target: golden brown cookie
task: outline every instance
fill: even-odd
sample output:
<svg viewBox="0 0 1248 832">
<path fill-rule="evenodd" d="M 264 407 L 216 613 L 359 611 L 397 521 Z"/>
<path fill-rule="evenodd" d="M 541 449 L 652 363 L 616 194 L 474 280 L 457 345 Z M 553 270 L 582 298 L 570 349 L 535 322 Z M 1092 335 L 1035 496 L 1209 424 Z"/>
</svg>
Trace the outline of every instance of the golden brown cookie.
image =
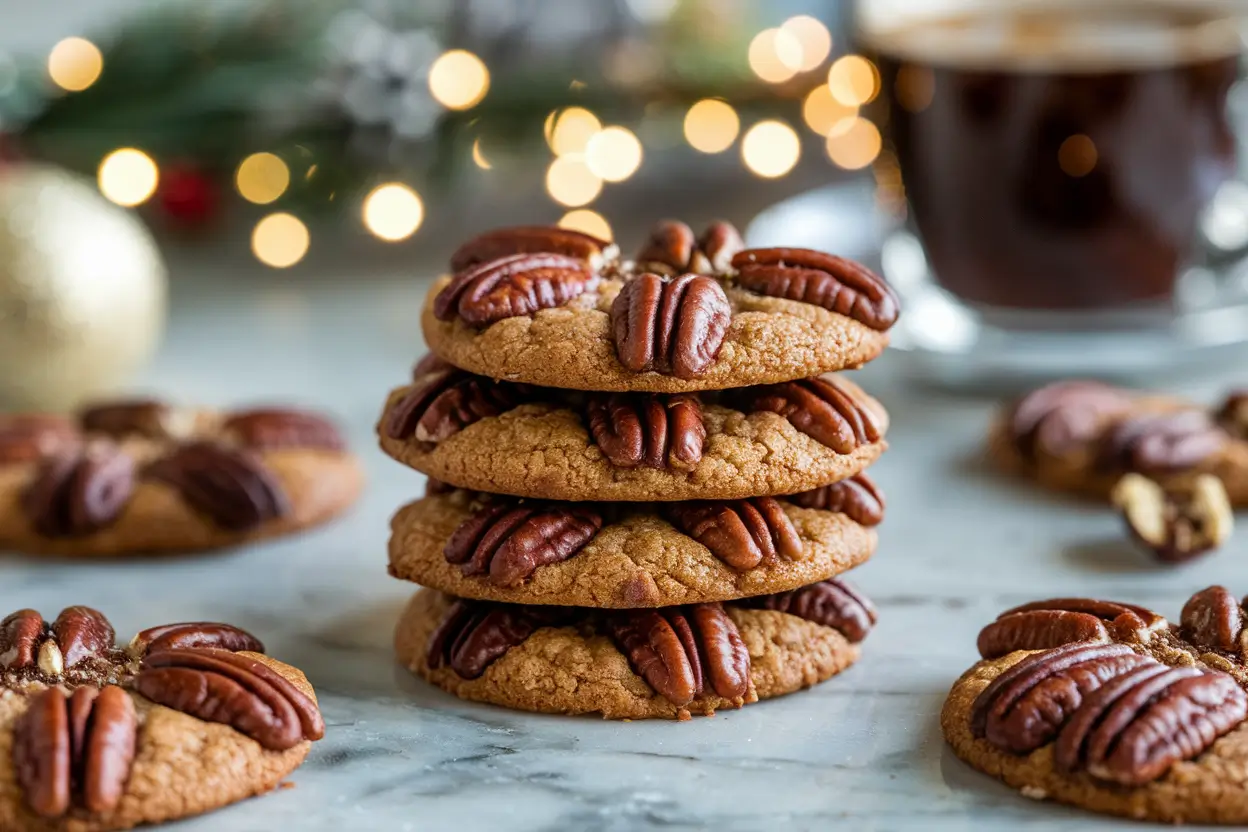
<svg viewBox="0 0 1248 832">
<path fill-rule="evenodd" d="M 654 607 L 735 599 L 789 590 L 837 575 L 866 561 L 875 551 L 877 534 L 864 523 L 876 523 L 882 516 L 882 504 L 869 480 L 857 479 L 787 498 L 638 505 L 557 502 L 519 499 L 462 491 L 434 494 L 400 509 L 392 521 L 389 570 L 393 576 L 466 598 L 518 603 L 616 608 Z M 841 511 L 811 508 L 807 505 L 831 505 Z"/>
<path fill-rule="evenodd" d="M 169 625 L 142 632 L 125 648 L 115 645 L 113 628 L 99 612 L 85 607 L 70 607 L 49 623 L 33 610 L 21 610 L 0 621 L 0 829 L 16 832 L 101 832 L 172 820 L 206 812 L 272 790 L 299 765 L 325 729 L 313 691 L 301 671 L 260 654 L 264 647 L 250 634 L 228 625 L 204 623 Z"/>
<path fill-rule="evenodd" d="M 435 283 L 421 318 L 425 339 L 435 353 L 464 370 L 503 380 L 584 390 L 678 393 L 784 382 L 860 366 L 881 354 L 899 312 L 897 297 L 885 281 L 858 264 L 819 252 L 801 249 L 745 249 L 736 231 L 723 223 L 714 224 L 699 238 L 683 222 L 660 222 L 634 261 L 621 259 L 617 248 L 573 231 L 536 227 L 497 229 L 470 240 L 451 258 L 452 274 Z"/>
<path fill-rule="evenodd" d="M 563 714 L 598 713 L 608 719 L 685 718 L 788 694 L 830 678 L 857 661 L 860 642 L 876 619 L 868 599 L 837 579 L 781 595 L 754 599 L 755 606 L 707 604 L 661 609 L 610 612 L 463 601 L 432 590 L 421 590 L 414 596 L 398 623 L 395 638 L 397 655 L 408 669 L 461 698 L 522 710 Z"/>
<path fill-rule="evenodd" d="M 644 500 L 732 499 L 794 493 L 845 479 L 863 470 L 884 452 L 888 417 L 882 406 L 850 381 L 837 375 L 720 394 L 594 394 L 494 381 L 427 360 L 420 363 L 413 383 L 392 391 L 377 427 L 382 449 L 393 458 L 446 483 L 465 488 L 549 499 Z"/>
<path fill-rule="evenodd" d="M 1213 411 L 1177 398 L 1134 392 L 1091 381 L 1066 381 L 1040 388 L 1004 407 L 991 426 L 987 450 L 998 468 L 1056 490 L 1105 499 L 1125 473 L 1140 473 L 1170 489 L 1188 488 L 1203 473 L 1221 479 L 1233 505 L 1248 506 L 1248 412 L 1243 394 L 1233 394 Z"/>
<path fill-rule="evenodd" d="M 85 409 L 74 419 L 50 416 L 0 416 L 0 546 L 22 552 L 75 556 L 104 556 L 174 552 L 224 547 L 289 533 L 327 521 L 353 504 L 363 487 L 363 474 L 335 427 L 321 416 L 298 411 L 274 409 L 220 412 L 184 409 L 147 400 L 109 403 Z"/>
</svg>

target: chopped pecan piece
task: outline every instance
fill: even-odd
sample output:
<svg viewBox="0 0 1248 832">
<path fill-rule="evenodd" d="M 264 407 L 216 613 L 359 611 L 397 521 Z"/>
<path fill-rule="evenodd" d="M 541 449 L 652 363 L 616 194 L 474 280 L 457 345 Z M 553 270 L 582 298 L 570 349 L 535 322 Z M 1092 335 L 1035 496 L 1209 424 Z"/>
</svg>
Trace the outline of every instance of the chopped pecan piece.
<svg viewBox="0 0 1248 832">
<path fill-rule="evenodd" d="M 1087 598 L 1055 598 L 1031 602 L 1006 610 L 997 617 L 999 621 L 1021 613 L 1041 611 L 1058 611 L 1087 614 L 1095 617 L 1106 623 L 1109 636 L 1116 641 L 1131 643 L 1147 643 L 1151 640 L 1153 633 L 1167 629 L 1170 624 L 1164 617 L 1142 606 Z M 1026 646 L 1024 641 L 1012 649 L 1041 649 L 1058 645 L 1046 644 L 1037 644 L 1033 647 Z"/>
<path fill-rule="evenodd" d="M 59 415 L 0 415 L 0 465 L 33 462 L 45 456 L 55 454 L 74 446 L 79 440 L 77 432 L 70 421 Z"/>
<path fill-rule="evenodd" d="M 139 693 L 157 703 L 206 721 L 227 724 L 271 750 L 282 751 L 293 747 L 303 740 L 317 740 L 324 734 L 324 724 L 317 704 L 286 678 L 261 662 L 240 653 L 208 648 L 171 649 L 148 653 L 142 660 L 142 669 L 134 680 L 134 687 Z"/>
<path fill-rule="evenodd" d="M 541 566 L 564 561 L 579 553 L 593 538 L 602 527 L 603 517 L 587 505 L 500 500 L 486 505 L 459 526 L 445 545 L 444 554 L 449 563 L 458 564 L 465 575 L 489 575 L 491 582 L 501 586 L 518 586 Z"/>
<path fill-rule="evenodd" d="M 331 421 L 319 415 L 304 411 L 285 409 L 254 409 L 231 414 L 222 424 L 222 429 L 226 435 L 246 447 L 264 450 L 284 448 L 307 448 L 340 451 L 345 449 L 346 443 L 338 429 Z"/>
<path fill-rule="evenodd" d="M 540 310 L 564 305 L 590 288 L 596 278 L 584 261 L 558 254 L 517 254 L 490 261 L 458 273 L 433 301 L 436 318 L 446 321 L 459 317 L 470 325 L 482 327 L 506 318 L 529 315 Z"/>
<path fill-rule="evenodd" d="M 885 504 L 883 494 L 876 485 L 866 474 L 860 473 L 848 479 L 812 490 L 793 495 L 786 498 L 795 505 L 845 514 L 853 521 L 864 526 L 872 527 L 880 524 L 884 518 Z"/>
<path fill-rule="evenodd" d="M 773 610 L 790 614 L 818 624 L 836 629 L 851 643 L 858 643 L 864 640 L 876 622 L 878 616 L 874 604 L 850 583 L 840 578 L 833 578 L 789 591 L 747 599 L 741 602 L 747 606 Z"/>
<path fill-rule="evenodd" d="M 1066 381 L 1052 384 L 1035 390 L 1018 400 L 1013 407 L 1009 417 L 1011 437 L 1015 447 L 1026 461 L 1034 461 L 1040 453 L 1059 456 L 1081 447 L 1097 437 L 1108 419 L 1126 412 L 1131 407 L 1131 396 L 1126 391 L 1093 381 Z"/>
<path fill-rule="evenodd" d="M 732 258 L 731 264 L 737 271 L 737 282 L 741 287 L 764 295 L 809 303 L 851 318 L 875 330 L 886 331 L 896 322 L 900 311 L 899 299 L 884 279 L 856 262 L 813 250 L 790 248 L 767 248 L 742 250 Z"/>
<path fill-rule="evenodd" d="M 263 642 L 246 631 L 231 625 L 212 622 L 188 622 L 161 626 L 144 630 L 134 637 L 128 648 L 130 655 L 139 659 L 146 654 L 174 649 L 214 648 L 237 652 L 244 651 L 264 654 Z"/>
<path fill-rule="evenodd" d="M 685 274 L 673 279 L 666 279 L 652 273 L 644 273 L 627 282 L 612 303 L 610 318 L 617 356 L 624 367 L 633 372 L 655 372 L 688 380 L 702 376 L 717 358 L 731 320 L 731 309 L 723 289 L 715 279 L 701 275 Z"/>
<path fill-rule="evenodd" d="M 559 254 L 586 262 L 596 268 L 605 259 L 614 255 L 615 249 L 610 243 L 580 232 L 553 226 L 522 226 L 496 229 L 484 233 L 462 244 L 451 257 L 450 266 L 452 272 L 458 273 L 477 265 L 511 255 L 541 253 Z"/>
<path fill-rule="evenodd" d="M 1118 422 L 1104 437 L 1100 463 L 1108 471 L 1132 471 L 1147 474 L 1169 474 L 1185 472 L 1199 465 L 1220 451 L 1230 437 L 1204 413 L 1193 409 L 1174 413 L 1141 415 Z"/>
<path fill-rule="evenodd" d="M 121 514 L 134 489 L 134 461 L 129 455 L 106 443 L 94 443 L 81 450 L 68 450 L 45 459 L 34 479 L 22 496 L 22 504 L 36 532 L 49 537 L 70 537 L 90 534 L 112 523 Z"/>
<path fill-rule="evenodd" d="M 1220 547 L 1230 537 L 1234 522 L 1231 504 L 1222 481 L 1211 475 L 1199 475 L 1190 482 L 1177 486 L 1165 487 L 1139 474 L 1130 473 L 1124 476 L 1112 490 L 1111 499 L 1119 508 L 1132 537 L 1163 562 L 1175 563 L 1187 561 Z"/>
<path fill-rule="evenodd" d="M 835 376 L 822 376 L 755 388 L 744 394 L 747 398 L 745 406 L 749 410 L 774 412 L 788 420 L 794 427 L 839 454 L 849 454 L 863 445 L 880 441 L 883 431 L 879 417 L 855 394 L 838 382 Z"/>
<path fill-rule="evenodd" d="M 470 601 L 457 599 L 448 610 L 430 638 L 426 653 L 426 662 L 429 668 L 436 669 L 447 666 L 465 680 L 478 678 L 510 649 L 523 643 L 542 626 L 556 625 L 559 614 L 559 610 L 544 610 L 528 606 Z"/>
<path fill-rule="evenodd" d="M 590 430 L 597 445 L 612 464 L 622 468 L 634 468 L 642 465 L 659 469 L 693 470 L 702 459 L 706 433 L 700 401 L 695 395 L 685 394 L 670 396 L 651 394 L 598 394 L 590 397 L 587 405 Z"/>
<path fill-rule="evenodd" d="M 198 442 L 178 447 L 146 468 L 146 475 L 176 488 L 192 507 L 208 516 L 216 525 L 233 532 L 246 531 L 290 513 L 290 505 L 280 483 L 272 472 L 249 453 L 208 442 Z"/>
<path fill-rule="evenodd" d="M 738 501 L 699 501 L 672 503 L 666 506 L 667 515 L 674 525 L 706 547 L 717 557 L 734 569 L 744 571 L 775 560 L 778 554 L 792 561 L 803 558 L 804 548 L 800 535 L 778 501 L 768 496 Z"/>
<path fill-rule="evenodd" d="M 413 438 L 421 442 L 441 442 L 479 420 L 501 414 L 536 398 L 536 389 L 528 385 L 499 381 L 454 370 L 427 373 L 394 404 L 385 418 L 384 427 L 386 435 L 393 439 L 406 441 Z"/>
<path fill-rule="evenodd" d="M 738 232 L 730 223 L 719 221 L 711 224 L 700 238 L 695 238 L 693 231 L 685 223 L 674 220 L 663 220 L 655 225 L 637 258 L 638 265 L 645 270 L 674 275 L 687 272 L 708 274 L 724 274 L 730 269 L 732 257 L 745 246 Z"/>
<path fill-rule="evenodd" d="M 61 655 L 64 668 L 72 668 L 87 659 L 100 656 L 114 647 L 115 631 L 108 619 L 98 611 L 86 606 L 71 606 L 62 611 L 52 625 L 52 633 Z"/>
<path fill-rule="evenodd" d="M 79 412 L 79 422 L 83 430 L 90 433 L 99 433 L 115 438 L 124 438 L 130 436 L 141 436 L 154 439 L 183 438 L 190 435 L 194 427 L 194 414 L 186 411 L 180 411 L 161 401 L 153 399 L 130 399 L 104 402 L 86 407 Z"/>
<path fill-rule="evenodd" d="M 39 645 L 47 633 L 47 626 L 41 615 L 33 609 L 23 609 L 9 615 L 0 622 L 0 668 L 9 669 L 24 669 L 34 666 Z"/>
<path fill-rule="evenodd" d="M 609 615 L 605 622 L 606 629 L 635 672 L 672 704 L 682 707 L 703 694 L 708 680 L 710 689 L 721 698 L 741 702 L 748 695 L 750 663 L 749 654 L 735 624 L 719 604 L 700 604 L 684 607 L 620 611 Z"/>
<path fill-rule="evenodd" d="M 1215 585 L 1194 594 L 1183 607 L 1180 619 L 1181 634 L 1197 647 L 1228 652 L 1240 650 L 1245 625 L 1243 608 L 1226 587 Z"/>
</svg>

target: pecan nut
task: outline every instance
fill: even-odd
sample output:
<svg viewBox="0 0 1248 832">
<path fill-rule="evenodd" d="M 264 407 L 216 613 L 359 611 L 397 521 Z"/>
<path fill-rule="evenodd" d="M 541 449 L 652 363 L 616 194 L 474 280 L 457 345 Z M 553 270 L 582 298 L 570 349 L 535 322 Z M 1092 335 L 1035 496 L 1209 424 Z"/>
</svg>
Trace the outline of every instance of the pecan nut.
<svg viewBox="0 0 1248 832">
<path fill-rule="evenodd" d="M 1084 446 L 1099 435 L 1108 420 L 1126 412 L 1132 404 L 1130 395 L 1125 391 L 1098 382 L 1075 380 L 1055 383 L 1033 391 L 1015 402 L 1009 416 L 1009 428 L 1014 446 L 1025 460 L 1033 461 L 1042 453 L 1058 457 Z"/>
<path fill-rule="evenodd" d="M 149 653 L 171 650 L 202 648 L 213 648 L 236 652 L 265 653 L 264 646 L 260 640 L 245 630 L 226 624 L 211 622 L 188 622 L 160 626 L 143 630 L 134 637 L 127 649 L 131 656 L 139 658 Z"/>
<path fill-rule="evenodd" d="M 706 437 L 706 431 L 700 402 L 696 395 L 663 396 L 652 394 L 602 394 L 589 397 L 587 408 L 590 431 L 597 445 L 612 464 L 621 468 L 634 468 L 642 465 L 658 469 L 693 470 L 702 459 Z"/>
<path fill-rule="evenodd" d="M 442 359 L 434 353 L 427 353 L 413 366 L 412 377 L 413 382 L 420 382 L 426 375 L 453 371 L 458 369 L 452 364 Z"/>
<path fill-rule="evenodd" d="M 458 273 L 478 265 L 510 255 L 544 253 L 558 254 L 583 261 L 596 268 L 605 260 L 614 256 L 616 249 L 610 243 L 581 232 L 554 226 L 523 226 L 495 229 L 484 233 L 464 243 L 451 255 L 450 266 L 452 272 Z"/>
<path fill-rule="evenodd" d="M 540 310 L 562 306 L 591 288 L 596 278 L 584 261 L 563 255 L 539 253 L 535 254 L 517 254 L 485 262 L 456 274 L 434 299 L 434 313 L 439 320 L 450 321 L 457 316 L 472 326 L 483 327 L 506 318 L 530 315 Z"/>
<path fill-rule="evenodd" d="M 485 505 L 459 526 L 445 545 L 444 554 L 448 563 L 460 565 L 464 575 L 488 575 L 491 582 L 500 586 L 518 586 L 541 566 L 565 561 L 580 552 L 602 528 L 603 517 L 586 505 L 553 503 L 547 504 L 503 500 Z"/>
<path fill-rule="evenodd" d="M 1084 598 L 1056 598 L 1031 602 L 1006 610 L 997 617 L 1000 621 L 1017 614 L 1040 611 L 1059 611 L 1092 615 L 1106 623 L 1107 632 L 1114 641 L 1130 643 L 1149 643 L 1154 633 L 1168 629 L 1169 623 L 1164 617 L 1144 607 L 1125 603 Z M 1021 640 L 1017 649 L 1042 649 L 1047 646 L 1057 646 L 1038 644 L 1034 647 L 1026 647 Z"/>
<path fill-rule="evenodd" d="M 82 430 L 89 433 L 99 433 L 115 438 L 124 438 L 130 436 L 141 436 L 154 439 L 163 439 L 189 436 L 193 430 L 195 421 L 193 413 L 180 411 L 163 402 L 153 399 L 129 399 L 97 403 L 80 410 L 78 417 Z"/>
<path fill-rule="evenodd" d="M 13 763 L 16 779 L 25 796 L 26 803 L 32 812 L 46 819 L 59 818 L 69 811 L 71 799 L 71 743 L 66 695 L 58 688 L 50 688 L 31 698 L 27 709 L 14 725 L 13 748 Z"/>
<path fill-rule="evenodd" d="M 1243 608 L 1226 587 L 1215 585 L 1194 594 L 1186 603 L 1181 611 L 1180 626 L 1182 635 L 1197 647 L 1228 652 L 1239 650 L 1245 624 Z"/>
<path fill-rule="evenodd" d="M 142 669 L 134 680 L 135 690 L 152 701 L 206 721 L 227 724 L 271 750 L 280 751 L 291 748 L 304 740 L 316 740 L 324 735 L 324 723 L 317 705 L 291 682 L 262 662 L 239 653 L 207 648 L 171 649 L 148 653 L 142 660 Z"/>
<path fill-rule="evenodd" d="M 877 331 L 887 331 L 897 320 L 900 310 L 899 298 L 883 278 L 856 262 L 813 250 L 789 248 L 744 249 L 733 257 L 731 264 L 737 271 L 737 284 L 744 288 L 764 295 L 809 303 L 851 318 Z"/>
<path fill-rule="evenodd" d="M 52 633 L 61 655 L 64 668 L 72 668 L 87 659 L 100 656 L 113 648 L 115 640 L 115 631 L 108 619 L 98 611 L 86 606 L 71 606 L 62 611 L 52 625 Z"/>
<path fill-rule="evenodd" d="M 839 454 L 850 454 L 861 446 L 879 441 L 883 434 L 883 426 L 879 416 L 851 389 L 841 384 L 835 376 L 823 376 L 761 387 L 750 391 L 745 405 L 749 410 L 774 412 L 786 419 L 797 429 Z"/>
<path fill-rule="evenodd" d="M 1215 419 L 1218 425 L 1231 436 L 1242 441 L 1248 440 L 1248 390 L 1235 390 L 1227 396 L 1216 412 Z"/>
<path fill-rule="evenodd" d="M 976 644 L 981 656 L 986 659 L 997 658 L 1018 650 L 1035 650 L 1052 648 L 1075 642 L 1107 643 L 1112 640 L 1105 622 L 1096 616 L 1089 613 L 1050 609 L 1018 612 L 1002 616 L 981 630 Z"/>
<path fill-rule="evenodd" d="M 510 649 L 522 644 L 539 629 L 556 623 L 558 610 L 539 610 L 532 607 L 457 599 L 448 610 L 431 636 L 426 652 L 426 664 L 431 669 L 447 667 L 464 679 L 477 679 Z"/>
<path fill-rule="evenodd" d="M 0 465 L 27 463 L 35 461 L 45 456 L 56 454 L 78 443 L 78 434 L 70 421 L 60 416 L 27 414 L 23 415 L 0 415 Z"/>
<path fill-rule="evenodd" d="M 613 301 L 610 313 L 611 327 L 618 358 L 623 366 L 633 372 L 656 372 L 687 380 L 695 379 L 704 374 L 717 359 L 731 320 L 731 309 L 722 286 L 713 278 L 702 275 L 685 274 L 673 279 L 665 279 L 653 273 L 644 273 L 627 282 Z"/>
<path fill-rule="evenodd" d="M 0 668 L 9 669 L 24 669 L 34 666 L 39 645 L 47 631 L 46 623 L 40 614 L 32 609 L 23 609 L 9 615 L 0 622 Z"/>
<path fill-rule="evenodd" d="M 23 506 L 36 532 L 49 537 L 70 537 L 90 534 L 114 522 L 129 501 L 134 489 L 135 467 L 133 459 L 117 447 L 97 442 L 80 451 L 70 450 L 47 458 L 22 496 Z"/>
<path fill-rule="evenodd" d="M 839 631 L 850 643 L 859 643 L 865 639 L 876 622 L 878 617 L 874 604 L 852 584 L 840 578 L 833 578 L 789 591 L 748 599 L 744 603 L 750 606 L 787 613 Z"/>
<path fill-rule="evenodd" d="M 146 470 L 146 475 L 176 489 L 191 507 L 206 515 L 220 528 L 234 532 L 247 531 L 289 514 L 292 508 L 281 484 L 270 470 L 247 452 L 208 442 L 198 442 L 177 447 L 164 457 L 153 462 Z"/>
<path fill-rule="evenodd" d="M 246 447 L 264 450 L 284 448 L 305 448 L 341 451 L 345 449 L 346 443 L 338 428 L 330 421 L 319 415 L 304 411 L 285 409 L 254 409 L 231 414 L 223 421 L 222 430 L 226 436 Z"/>
<path fill-rule="evenodd" d="M 741 571 L 755 568 L 761 564 L 774 562 L 778 554 L 789 560 L 798 560 L 804 556 L 803 542 L 795 527 L 778 501 L 769 496 L 737 501 L 700 501 L 668 504 L 667 516 L 676 527 L 706 547 L 718 558 L 734 569 Z"/>
<path fill-rule="evenodd" d="M 672 276 L 687 272 L 706 274 L 724 274 L 729 271 L 733 257 L 744 248 L 739 232 L 730 223 L 719 221 L 711 224 L 698 239 L 687 224 L 676 220 L 664 220 L 656 223 L 637 258 L 637 263 L 642 269 Z"/>
<path fill-rule="evenodd" d="M 799 506 L 844 514 L 860 525 L 870 527 L 878 526 L 883 520 L 885 508 L 884 496 L 876 484 L 865 474 L 860 473 L 845 480 L 788 497 L 789 501 Z"/>
<path fill-rule="evenodd" d="M 1111 492 L 1111 500 L 1120 510 L 1131 536 L 1162 561 L 1172 563 L 1184 562 L 1218 548 L 1230 537 L 1234 522 L 1233 511 L 1225 488 L 1220 479 L 1211 475 L 1199 475 L 1190 482 L 1175 487 L 1165 487 L 1139 474 L 1124 475 Z"/>
<path fill-rule="evenodd" d="M 697 246 L 690 264 L 690 271 L 723 275 L 731 270 L 733 258 L 745 248 L 743 239 L 734 225 L 725 221 L 715 221 L 710 224 L 698 239 Z"/>
<path fill-rule="evenodd" d="M 1169 474 L 1185 472 L 1200 465 L 1223 448 L 1230 437 L 1203 412 L 1188 410 L 1172 413 L 1143 415 L 1118 422 L 1104 438 L 1100 460 L 1101 466 L 1110 471 L 1130 471 L 1148 474 Z"/>
<path fill-rule="evenodd" d="M 441 442 L 479 420 L 501 414 L 535 398 L 535 389 L 528 385 L 498 381 L 454 369 L 427 373 L 392 405 L 384 420 L 385 434 L 392 439 L 406 441 L 414 438 L 418 441 L 434 443 Z"/>
</svg>

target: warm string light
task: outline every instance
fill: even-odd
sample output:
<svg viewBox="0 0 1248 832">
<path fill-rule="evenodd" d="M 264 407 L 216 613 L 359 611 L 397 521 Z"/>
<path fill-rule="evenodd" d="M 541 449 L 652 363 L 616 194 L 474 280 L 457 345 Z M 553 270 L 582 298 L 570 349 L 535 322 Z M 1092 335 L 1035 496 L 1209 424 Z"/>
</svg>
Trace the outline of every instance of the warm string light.
<svg viewBox="0 0 1248 832">
<path fill-rule="evenodd" d="M 613 237 L 613 232 L 607 220 L 600 214 L 592 210 L 582 208 L 567 212 L 557 223 L 559 227 L 582 232 L 606 241 L 611 241 Z"/>
<path fill-rule="evenodd" d="M 916 113 L 923 111 L 931 104 L 935 90 L 935 80 L 933 71 L 925 67 L 919 67 L 907 64 L 899 68 L 894 84 L 894 92 L 899 104 L 909 112 Z"/>
<path fill-rule="evenodd" d="M 55 44 L 49 54 L 47 65 L 48 74 L 53 82 L 64 90 L 74 92 L 85 90 L 93 84 L 101 75 L 103 67 L 103 57 L 101 51 L 92 42 L 80 37 L 68 37 Z"/>
<path fill-rule="evenodd" d="M 249 155 L 242 161 L 236 171 L 235 182 L 239 194 L 247 201 L 262 205 L 274 202 L 287 190 L 290 180 L 290 170 L 282 159 L 274 154 L 266 152 L 260 152 Z"/>
<path fill-rule="evenodd" d="M 800 157 L 800 141 L 796 132 L 785 122 L 777 120 L 765 120 L 754 125 L 746 133 L 742 142 L 742 157 L 745 164 L 750 171 L 763 178 L 776 178 L 784 175 L 793 169 Z"/>
<path fill-rule="evenodd" d="M 1062 171 L 1072 178 L 1081 178 L 1092 172 L 1098 162 L 1098 154 L 1096 146 L 1092 139 L 1085 134 L 1073 134 L 1064 140 L 1058 149 L 1058 162 Z"/>
<path fill-rule="evenodd" d="M 879 130 L 870 120 L 857 116 L 843 119 L 835 125 L 827 137 L 826 148 L 830 160 L 839 167 L 848 170 L 856 170 L 864 168 L 872 163 L 880 153 L 882 142 Z"/>
<path fill-rule="evenodd" d="M 589 204 L 602 192 L 603 180 L 590 169 L 583 158 L 578 154 L 567 154 L 554 159 L 548 169 L 546 176 L 546 188 L 551 197 L 559 203 L 569 207 L 579 207 Z"/>
<path fill-rule="evenodd" d="M 121 148 L 110 153 L 101 161 L 98 171 L 98 186 L 105 197 L 121 206 L 132 207 L 141 204 L 152 196 L 159 182 L 159 170 L 154 160 L 142 151 L 134 148 Z"/>
<path fill-rule="evenodd" d="M 472 158 L 475 164 L 480 168 L 484 170 L 492 170 L 492 164 L 485 156 L 481 148 L 481 140 L 479 137 L 474 140 L 472 147 Z"/>
<path fill-rule="evenodd" d="M 602 130 L 602 125 L 598 118 L 590 111 L 580 107 L 570 107 L 560 112 L 553 114 L 548 120 L 547 141 L 552 151 L 558 156 L 584 153 L 591 139 Z"/>
<path fill-rule="evenodd" d="M 828 84 L 820 84 L 807 95 L 803 103 L 803 117 L 808 126 L 816 133 L 826 137 L 842 119 L 857 115 L 857 108 L 844 105 L 832 97 Z"/>
<path fill-rule="evenodd" d="M 808 71 L 816 69 L 827 59 L 832 47 L 832 39 L 828 29 L 822 22 L 808 15 L 800 15 L 789 18 L 779 28 L 796 38 L 801 47 L 800 71 Z"/>
<path fill-rule="evenodd" d="M 734 108 L 726 102 L 714 99 L 703 99 L 692 105 L 686 114 L 683 125 L 685 138 L 694 149 L 707 154 L 719 153 L 729 148 L 735 140 L 740 130 L 740 120 Z"/>
<path fill-rule="evenodd" d="M 763 81 L 775 84 L 782 83 L 792 78 L 802 69 L 804 61 L 804 52 L 801 41 L 790 31 L 780 28 L 768 28 L 758 33 L 750 43 L 748 51 L 748 60 L 751 70 Z"/>
<path fill-rule="evenodd" d="M 845 55 L 835 61 L 829 69 L 828 84 L 832 97 L 842 105 L 856 107 L 869 103 L 878 95 L 880 83 L 879 71 L 872 62 L 861 56 L 855 55 Z"/>
<path fill-rule="evenodd" d="M 363 222 L 371 233 L 382 240 L 393 242 L 408 238 L 420 227 L 424 217 L 423 205 L 419 196 L 413 189 L 401 183 L 386 183 L 373 189 L 363 201 Z"/>
<path fill-rule="evenodd" d="M 287 268 L 299 262 L 305 256 L 310 244 L 310 234 L 305 224 L 296 217 L 288 213 L 280 212 L 268 215 L 258 222 L 252 231 L 251 244 L 253 254 L 264 264 L 274 268 Z"/>
<path fill-rule="evenodd" d="M 490 78 L 488 69 L 479 57 L 469 51 L 456 49 L 445 52 L 436 59 L 429 70 L 428 83 L 433 98 L 448 109 L 465 110 L 474 106 L 484 98 L 489 88 Z"/>
<path fill-rule="evenodd" d="M 640 166 L 643 158 L 643 149 L 640 141 L 630 130 L 621 126 L 609 126 L 592 136 L 586 146 L 584 156 L 586 165 L 593 174 L 608 182 L 621 182 L 633 175 Z"/>
</svg>

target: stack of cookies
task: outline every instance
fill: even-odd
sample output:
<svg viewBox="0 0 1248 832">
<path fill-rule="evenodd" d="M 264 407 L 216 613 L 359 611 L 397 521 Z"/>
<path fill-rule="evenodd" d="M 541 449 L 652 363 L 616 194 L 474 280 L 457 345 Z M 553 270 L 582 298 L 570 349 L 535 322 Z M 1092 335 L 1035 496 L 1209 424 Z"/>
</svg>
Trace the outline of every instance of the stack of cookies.
<svg viewBox="0 0 1248 832">
<path fill-rule="evenodd" d="M 734 227 L 717 222 L 698 237 L 683 223 L 667 220 L 657 225 L 634 260 L 621 257 L 618 247 L 578 232 L 552 227 L 503 228 L 461 245 L 428 298 L 421 325 L 433 353 L 417 364 L 412 380 L 390 393 L 378 429 L 385 453 L 430 477 L 426 496 L 400 509 L 391 523 L 390 574 L 422 585 L 397 624 L 396 647 L 402 661 L 425 679 L 461 697 L 535 712 L 599 713 L 608 718 L 686 718 L 789 693 L 828 679 L 853 663 L 877 615 L 868 599 L 838 576 L 874 554 L 883 498 L 863 472 L 884 450 L 888 416 L 878 402 L 834 371 L 858 367 L 882 353 L 899 308 L 885 281 L 854 262 L 805 249 L 746 249 Z"/>
</svg>

